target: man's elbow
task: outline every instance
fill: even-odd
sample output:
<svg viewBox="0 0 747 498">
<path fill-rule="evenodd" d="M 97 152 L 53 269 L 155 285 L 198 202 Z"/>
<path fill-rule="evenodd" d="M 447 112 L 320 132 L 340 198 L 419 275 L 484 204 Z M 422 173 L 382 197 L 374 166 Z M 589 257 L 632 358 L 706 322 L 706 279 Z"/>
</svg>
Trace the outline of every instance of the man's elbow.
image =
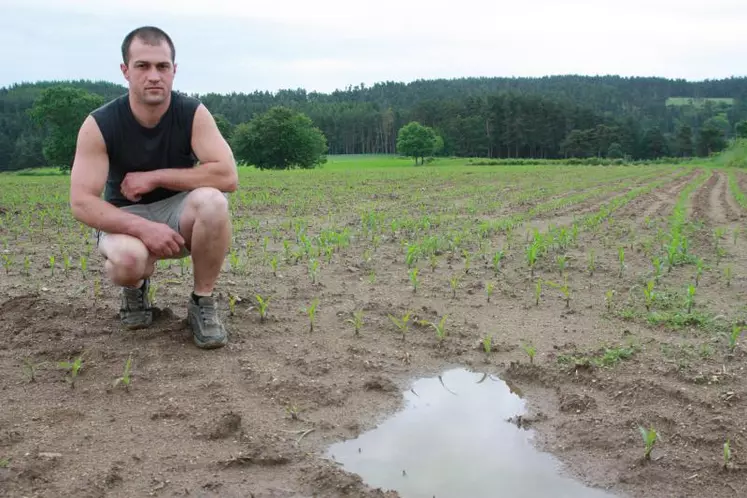
<svg viewBox="0 0 747 498">
<path fill-rule="evenodd" d="M 230 166 L 229 171 L 225 178 L 225 182 L 224 189 L 225 192 L 235 192 L 238 188 L 239 181 L 238 178 L 238 173 L 235 164 L 232 162 Z"/>
</svg>

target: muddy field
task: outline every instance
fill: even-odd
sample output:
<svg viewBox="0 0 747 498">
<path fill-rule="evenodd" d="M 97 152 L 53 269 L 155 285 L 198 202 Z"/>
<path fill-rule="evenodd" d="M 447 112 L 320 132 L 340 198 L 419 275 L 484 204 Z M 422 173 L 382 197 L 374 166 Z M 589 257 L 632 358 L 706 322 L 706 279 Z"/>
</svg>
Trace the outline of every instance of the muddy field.
<svg viewBox="0 0 747 498">
<path fill-rule="evenodd" d="M 218 286 L 222 315 L 231 337 L 224 349 L 204 351 L 194 347 L 185 320 L 191 277 L 189 260 L 161 262 L 154 278 L 157 321 L 149 330 L 125 331 L 118 324 L 119 290 L 106 281 L 89 231 L 72 220 L 68 211 L 66 177 L 0 177 L 0 241 L 4 267 L 0 269 L 0 495 L 16 497 L 249 496 L 260 497 L 397 496 L 396 492 L 373 489 L 323 455 L 331 443 L 358 436 L 397 410 L 410 381 L 459 365 L 501 377 L 519 388 L 531 409 L 521 425 L 536 432 L 537 446 L 559 457 L 577 479 L 623 496 L 747 496 L 745 353 L 740 328 L 746 323 L 747 249 L 743 209 L 732 194 L 728 171 L 702 167 L 409 167 L 359 171 L 267 172 L 242 171 L 240 191 L 231 197 L 235 239 Z M 647 461 L 639 426 L 655 429 L 659 436 Z M 58 363 L 83 359 L 77 377 Z M 747 174 L 732 172 L 737 188 L 747 192 Z M 116 383 L 131 357 L 131 384 Z M 401 318 L 411 312 L 404 335 L 389 316 Z M 257 295 L 270 300 L 264 320 L 260 316 Z M 362 326 L 356 335 L 354 312 L 362 312 Z M 439 339 L 435 327 L 445 315 L 444 335 Z M 724 444 L 728 439 L 732 458 L 724 462 Z M 318 302 L 312 328 L 308 308 Z"/>
</svg>

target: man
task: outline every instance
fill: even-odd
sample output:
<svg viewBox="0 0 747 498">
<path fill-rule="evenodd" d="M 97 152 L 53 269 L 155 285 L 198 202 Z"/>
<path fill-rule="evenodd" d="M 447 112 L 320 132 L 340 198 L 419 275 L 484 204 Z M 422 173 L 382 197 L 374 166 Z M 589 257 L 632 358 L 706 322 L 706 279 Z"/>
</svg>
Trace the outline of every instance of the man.
<svg viewBox="0 0 747 498">
<path fill-rule="evenodd" d="M 152 324 L 152 311 L 148 296 L 149 283 L 157 260 L 192 256 L 195 284 L 186 307 L 195 345 L 204 348 L 221 347 L 227 343 L 227 333 L 218 316 L 213 291 L 231 240 L 231 226 L 226 192 L 236 191 L 238 183 L 237 170 L 231 150 L 220 133 L 210 112 L 197 100 L 171 91 L 176 70 L 174 45 L 170 37 L 159 28 L 147 26 L 131 31 L 123 41 L 121 70 L 129 85 L 128 93 L 93 111 L 80 127 L 71 175 L 70 203 L 74 218 L 97 230 L 97 246 L 105 261 L 105 272 L 113 282 L 123 288 L 120 314 L 123 325 L 134 330 Z"/>
</svg>

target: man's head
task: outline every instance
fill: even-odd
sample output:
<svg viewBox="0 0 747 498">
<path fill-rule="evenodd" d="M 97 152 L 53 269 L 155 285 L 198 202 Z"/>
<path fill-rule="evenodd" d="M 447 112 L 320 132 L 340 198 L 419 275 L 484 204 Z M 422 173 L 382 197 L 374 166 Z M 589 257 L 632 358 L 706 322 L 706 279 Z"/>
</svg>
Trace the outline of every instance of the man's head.
<svg viewBox="0 0 747 498">
<path fill-rule="evenodd" d="M 176 70 L 174 45 L 171 39 L 165 32 L 158 28 L 150 26 L 144 26 L 131 31 L 125 38 L 122 44 L 122 54 L 123 62 L 121 66 L 122 71 L 130 86 L 130 91 L 142 104 L 151 105 L 157 105 L 167 100 L 172 89 L 173 81 Z"/>
</svg>

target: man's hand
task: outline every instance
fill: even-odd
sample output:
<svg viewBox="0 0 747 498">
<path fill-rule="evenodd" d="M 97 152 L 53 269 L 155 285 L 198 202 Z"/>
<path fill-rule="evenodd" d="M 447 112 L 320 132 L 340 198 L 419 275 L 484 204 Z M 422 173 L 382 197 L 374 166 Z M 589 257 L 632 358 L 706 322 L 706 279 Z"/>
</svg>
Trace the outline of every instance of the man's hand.
<svg viewBox="0 0 747 498">
<path fill-rule="evenodd" d="M 127 199 L 133 202 L 139 201 L 143 195 L 155 189 L 157 185 L 156 178 L 153 172 L 128 172 L 121 183 L 121 192 Z"/>
<path fill-rule="evenodd" d="M 177 256 L 181 251 L 184 246 L 185 242 L 182 236 L 167 225 L 162 223 L 152 222 L 143 228 L 142 233 L 138 236 L 151 253 L 160 258 L 169 258 Z"/>
</svg>

